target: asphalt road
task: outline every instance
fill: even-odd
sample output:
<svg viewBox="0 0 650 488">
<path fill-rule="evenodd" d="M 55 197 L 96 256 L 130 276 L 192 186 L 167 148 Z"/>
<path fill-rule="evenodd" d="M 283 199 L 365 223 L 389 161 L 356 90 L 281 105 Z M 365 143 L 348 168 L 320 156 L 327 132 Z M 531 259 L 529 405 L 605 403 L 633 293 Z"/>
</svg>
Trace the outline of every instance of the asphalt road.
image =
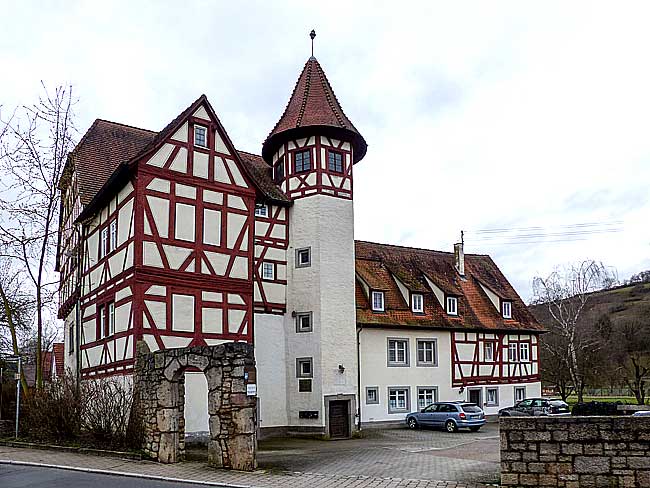
<svg viewBox="0 0 650 488">
<path fill-rule="evenodd" d="M 106 488 L 187 488 L 203 486 L 195 484 L 171 482 L 143 479 L 131 477 L 90 473 L 68 470 L 30 466 L 0 464 L 0 487 L 5 488 L 43 487 L 52 488 L 79 488 L 98 487 L 102 486 Z"/>
</svg>

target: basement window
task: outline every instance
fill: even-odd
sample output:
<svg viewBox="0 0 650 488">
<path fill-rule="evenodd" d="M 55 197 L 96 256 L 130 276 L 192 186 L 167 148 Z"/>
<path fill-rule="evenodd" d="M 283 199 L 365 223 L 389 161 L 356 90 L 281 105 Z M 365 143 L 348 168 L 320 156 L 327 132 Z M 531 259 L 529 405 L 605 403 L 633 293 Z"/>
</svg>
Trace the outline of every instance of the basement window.
<svg viewBox="0 0 650 488">
<path fill-rule="evenodd" d="M 206 148 L 207 146 L 207 128 L 203 126 L 197 125 L 194 128 L 194 146 Z"/>
</svg>

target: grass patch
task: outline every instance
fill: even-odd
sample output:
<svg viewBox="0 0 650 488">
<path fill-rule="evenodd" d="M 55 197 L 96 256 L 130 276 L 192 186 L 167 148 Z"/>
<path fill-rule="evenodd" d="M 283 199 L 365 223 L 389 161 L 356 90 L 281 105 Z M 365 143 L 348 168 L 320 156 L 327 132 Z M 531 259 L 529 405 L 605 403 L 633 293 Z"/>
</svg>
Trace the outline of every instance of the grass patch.
<svg viewBox="0 0 650 488">
<path fill-rule="evenodd" d="M 626 404 L 637 404 L 636 398 L 631 396 L 585 396 L 584 399 L 585 402 L 589 402 L 593 401 L 602 402 L 614 403 L 619 402 Z M 577 396 L 568 396 L 567 403 L 572 407 L 578 403 Z"/>
</svg>

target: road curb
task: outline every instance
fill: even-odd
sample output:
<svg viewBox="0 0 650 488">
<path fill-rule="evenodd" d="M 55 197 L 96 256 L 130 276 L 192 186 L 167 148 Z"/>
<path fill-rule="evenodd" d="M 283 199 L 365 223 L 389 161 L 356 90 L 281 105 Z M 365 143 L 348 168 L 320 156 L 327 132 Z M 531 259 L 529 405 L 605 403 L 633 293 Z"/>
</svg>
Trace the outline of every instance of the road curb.
<svg viewBox="0 0 650 488">
<path fill-rule="evenodd" d="M 154 475 L 143 474 L 130 472 L 117 471 L 94 468 L 89 468 L 74 466 L 60 465 L 45 463 L 0 459 L 0 464 L 17 465 L 62 469 L 66 470 L 89 473 L 93 473 L 120 476 L 171 482 L 193 484 L 207 486 L 215 486 L 221 488 L 261 488 L 254 485 L 243 485 L 208 481 L 194 480 Z"/>
</svg>

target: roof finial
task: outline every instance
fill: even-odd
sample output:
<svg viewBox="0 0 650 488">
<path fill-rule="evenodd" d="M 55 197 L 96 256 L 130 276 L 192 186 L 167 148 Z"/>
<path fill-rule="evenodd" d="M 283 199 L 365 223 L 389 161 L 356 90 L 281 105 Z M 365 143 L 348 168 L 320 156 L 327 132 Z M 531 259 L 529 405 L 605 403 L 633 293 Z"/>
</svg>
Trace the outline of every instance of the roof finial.
<svg viewBox="0 0 650 488">
<path fill-rule="evenodd" d="M 464 244 L 464 232 L 465 231 L 461 230 L 461 244 Z"/>
<path fill-rule="evenodd" d="M 316 37 L 316 33 L 314 29 L 312 29 L 309 35 L 310 35 L 311 41 L 311 57 L 314 57 L 314 38 Z"/>
</svg>

